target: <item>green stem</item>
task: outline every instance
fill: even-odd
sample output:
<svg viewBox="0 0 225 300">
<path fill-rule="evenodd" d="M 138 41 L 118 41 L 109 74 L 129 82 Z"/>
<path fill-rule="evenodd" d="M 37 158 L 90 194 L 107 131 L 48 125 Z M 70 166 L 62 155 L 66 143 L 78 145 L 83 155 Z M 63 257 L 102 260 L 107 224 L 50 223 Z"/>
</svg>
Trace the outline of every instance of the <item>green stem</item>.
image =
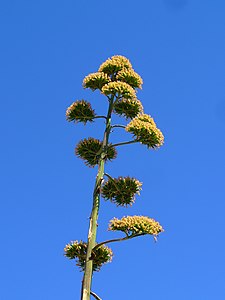
<svg viewBox="0 0 225 300">
<path fill-rule="evenodd" d="M 104 173 L 105 177 L 106 175 L 110 180 L 114 181 L 114 178 L 109 175 L 108 173 Z"/>
<path fill-rule="evenodd" d="M 135 140 L 130 141 L 124 142 L 123 142 L 111 145 L 113 146 L 111 147 L 114 147 L 128 144 L 136 143 L 139 141 Z"/>
<path fill-rule="evenodd" d="M 111 128 L 117 128 L 115 127 L 122 128 L 126 128 L 126 126 L 124 125 L 118 124 L 114 124 L 116 125 L 112 125 Z"/>
<path fill-rule="evenodd" d="M 90 219 L 88 236 L 87 249 L 87 253 L 86 257 L 84 275 L 82 283 L 81 300 L 90 300 L 91 287 L 93 270 L 93 260 L 89 258 L 91 257 L 92 250 L 96 244 L 97 224 L 98 216 L 100 201 L 100 189 L 102 184 L 104 173 L 105 158 L 108 144 L 109 137 L 111 129 L 111 113 L 112 115 L 114 97 L 111 97 L 110 99 L 106 121 L 106 125 L 103 139 L 102 150 L 98 166 L 98 171 L 96 179 L 95 184 L 93 195 L 93 204 Z"/>
<path fill-rule="evenodd" d="M 87 120 L 88 121 L 92 121 L 92 119 L 96 119 L 101 118 L 107 119 L 107 117 L 102 115 L 96 116 L 98 115 L 95 116 L 91 118 L 86 116 L 82 116 L 82 118 Z"/>
<path fill-rule="evenodd" d="M 124 237 L 125 238 L 120 238 L 108 240 L 102 242 L 96 245 L 93 249 L 93 251 L 94 251 L 101 246 L 109 243 L 116 242 L 124 241 L 130 239 L 134 238 L 139 236 L 146 235 L 146 233 L 139 233 L 141 234 L 136 234 Z"/>
<path fill-rule="evenodd" d="M 105 116 L 95 116 L 94 119 L 101 118 L 107 119 L 107 117 Z"/>
<path fill-rule="evenodd" d="M 120 191 L 118 188 L 118 187 L 115 181 L 109 174 L 105 173 L 103 174 L 108 177 L 113 183 L 118 192 Z"/>
</svg>

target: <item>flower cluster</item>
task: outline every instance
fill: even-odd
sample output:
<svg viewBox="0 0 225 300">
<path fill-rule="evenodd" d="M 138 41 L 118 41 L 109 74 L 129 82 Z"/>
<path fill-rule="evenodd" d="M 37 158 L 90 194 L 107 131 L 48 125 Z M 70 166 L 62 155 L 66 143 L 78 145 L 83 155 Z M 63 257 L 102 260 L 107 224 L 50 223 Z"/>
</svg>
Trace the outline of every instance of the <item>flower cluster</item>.
<svg viewBox="0 0 225 300">
<path fill-rule="evenodd" d="M 120 177 L 116 178 L 113 178 L 104 183 L 102 188 L 101 191 L 103 198 L 104 198 L 111 201 L 119 206 L 123 206 L 132 205 L 135 199 L 135 194 L 140 194 L 142 183 L 140 183 L 137 179 L 128 177 Z"/>
<path fill-rule="evenodd" d="M 76 259 L 77 263 L 75 264 L 80 267 L 83 272 L 85 268 L 85 264 L 87 249 L 87 243 L 86 243 L 82 241 L 72 241 L 71 243 L 66 245 L 64 249 L 65 253 L 63 254 L 70 259 Z M 99 271 L 103 264 L 105 264 L 109 262 L 111 262 L 113 254 L 111 249 L 104 245 L 100 245 L 97 249 L 93 251 L 91 258 L 92 260 L 93 258 L 93 271 Z"/>
<path fill-rule="evenodd" d="M 86 165 L 90 167 L 93 167 L 98 164 L 100 157 L 104 156 L 103 157 L 105 161 L 114 159 L 117 155 L 116 149 L 109 144 L 107 148 L 103 150 L 102 143 L 102 142 L 97 139 L 91 138 L 90 136 L 90 138 L 82 140 L 79 142 L 75 149 L 75 154 L 80 158 L 84 160 Z"/>
<path fill-rule="evenodd" d="M 118 55 L 115 55 L 108 59 L 100 66 L 99 71 L 99 72 L 103 72 L 109 75 L 113 75 L 123 69 L 132 69 L 132 66 L 130 62 L 126 57 Z"/>
<path fill-rule="evenodd" d="M 127 119 L 129 118 L 132 119 L 136 117 L 136 116 L 142 113 L 143 113 L 143 107 L 140 101 L 136 98 L 128 99 L 123 98 L 115 102 L 114 107 L 114 112 L 119 115 L 123 116 Z"/>
<path fill-rule="evenodd" d="M 123 69 L 117 73 L 116 78 L 119 81 L 126 82 L 128 84 L 133 88 L 142 88 L 143 81 L 139 74 L 137 74 L 134 70 L 130 69 L 131 70 Z"/>
<path fill-rule="evenodd" d="M 113 218 L 115 219 L 111 220 L 109 226 L 109 230 L 114 231 L 120 231 L 124 232 L 127 236 L 130 236 L 139 234 L 146 235 L 144 234 L 149 234 L 155 236 L 157 236 L 159 233 L 164 231 L 161 225 L 153 219 L 143 216 L 128 216 L 121 219 Z"/>
<path fill-rule="evenodd" d="M 159 147 L 163 144 L 164 140 L 164 137 L 161 131 L 157 128 L 153 118 L 146 114 L 141 114 L 134 118 L 126 127 L 126 131 L 132 133 L 133 133 L 134 136 L 136 141 L 140 142 L 145 145 L 149 148 L 154 148 Z"/>
<path fill-rule="evenodd" d="M 110 82 L 110 79 L 107 74 L 106 74 L 102 72 L 95 72 L 97 73 L 92 73 L 85 77 L 83 81 L 83 87 L 85 88 L 89 88 L 94 91 L 94 90 L 99 89 L 101 90 L 104 85 Z"/>
<path fill-rule="evenodd" d="M 71 121 L 78 122 L 83 122 L 85 125 L 88 121 L 92 122 L 95 117 L 96 116 L 94 111 L 92 108 L 90 103 L 84 100 L 79 100 L 77 101 L 72 103 L 68 108 L 66 112 L 66 117 L 69 122 Z"/>
<path fill-rule="evenodd" d="M 107 96 L 109 95 L 113 95 L 119 97 L 129 99 L 135 98 L 136 97 L 135 90 L 128 84 L 124 82 L 110 82 L 102 87 L 102 93 Z"/>
</svg>

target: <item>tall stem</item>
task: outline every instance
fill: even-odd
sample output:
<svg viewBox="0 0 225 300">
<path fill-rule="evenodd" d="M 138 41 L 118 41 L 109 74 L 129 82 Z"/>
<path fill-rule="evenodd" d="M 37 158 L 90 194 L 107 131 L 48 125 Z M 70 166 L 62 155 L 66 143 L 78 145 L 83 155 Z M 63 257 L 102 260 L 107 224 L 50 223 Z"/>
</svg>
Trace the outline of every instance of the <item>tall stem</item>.
<svg viewBox="0 0 225 300">
<path fill-rule="evenodd" d="M 100 201 L 100 190 L 104 174 L 105 159 L 108 143 L 110 133 L 111 129 L 111 113 L 112 115 L 114 97 L 111 97 L 109 103 L 108 112 L 106 120 L 106 125 L 104 133 L 101 156 L 99 160 L 97 177 L 96 178 L 94 190 L 93 195 L 93 204 L 90 219 L 88 237 L 87 247 L 87 251 L 85 267 L 83 281 L 82 283 L 81 300 L 90 300 L 91 285 L 92 281 L 93 267 L 93 260 L 89 258 L 91 257 L 92 250 L 96 244 L 97 224 L 98 216 Z"/>
</svg>

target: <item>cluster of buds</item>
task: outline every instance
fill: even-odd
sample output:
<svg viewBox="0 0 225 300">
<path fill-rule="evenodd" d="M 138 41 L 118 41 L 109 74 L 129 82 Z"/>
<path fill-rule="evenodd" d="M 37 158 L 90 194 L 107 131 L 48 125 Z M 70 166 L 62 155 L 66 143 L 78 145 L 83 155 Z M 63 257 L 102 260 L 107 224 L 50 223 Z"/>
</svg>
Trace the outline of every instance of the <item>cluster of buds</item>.
<svg viewBox="0 0 225 300">
<path fill-rule="evenodd" d="M 110 200 L 118 206 L 123 206 L 132 205 L 135 199 L 135 194 L 140 194 L 142 183 L 137 180 L 138 179 L 127 177 L 120 177 L 118 178 L 111 178 L 106 182 L 104 183 L 101 191 L 102 197 L 106 199 L 106 200 Z"/>
<path fill-rule="evenodd" d="M 121 99 L 117 99 L 119 100 L 115 102 L 114 107 L 114 112 L 119 115 L 122 116 L 123 116 L 127 119 L 132 119 L 139 115 L 139 114 L 143 113 L 143 107 L 140 101 L 136 98 L 130 99 L 123 98 Z"/>
<path fill-rule="evenodd" d="M 97 165 L 101 156 L 103 148 L 102 143 L 102 142 L 97 139 L 90 137 L 90 138 L 82 140 L 79 142 L 75 149 L 75 153 L 79 158 L 83 159 L 86 165 L 90 167 L 93 167 Z M 104 159 L 105 161 L 114 159 L 117 156 L 117 152 L 115 148 L 110 143 L 105 150 L 104 148 Z"/>
<path fill-rule="evenodd" d="M 94 119 L 96 115 L 93 109 L 92 108 L 90 103 L 84 100 L 79 100 L 71 104 L 71 106 L 69 106 L 66 112 L 66 117 L 69 122 L 73 121 L 76 122 L 82 122 L 86 125 L 87 121 L 93 122 Z"/>
<path fill-rule="evenodd" d="M 86 243 L 82 241 L 71 241 L 71 243 L 67 244 L 64 249 L 64 256 L 65 256 L 70 259 L 75 259 L 76 261 L 76 265 L 83 271 L 84 271 L 86 258 L 87 250 L 87 243 Z M 93 259 L 93 271 L 99 271 L 102 266 L 103 265 L 112 261 L 112 259 L 113 253 L 111 249 L 105 245 L 101 245 L 101 246 L 97 248 L 93 251 L 92 255 L 89 259 Z"/>
</svg>

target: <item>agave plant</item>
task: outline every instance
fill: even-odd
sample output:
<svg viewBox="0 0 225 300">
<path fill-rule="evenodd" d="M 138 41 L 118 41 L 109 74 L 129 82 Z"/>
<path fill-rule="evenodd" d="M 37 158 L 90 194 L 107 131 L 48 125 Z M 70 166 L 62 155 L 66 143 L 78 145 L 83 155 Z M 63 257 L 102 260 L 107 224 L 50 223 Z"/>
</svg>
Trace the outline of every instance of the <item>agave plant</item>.
<svg viewBox="0 0 225 300">
<path fill-rule="evenodd" d="M 136 95 L 137 89 L 141 89 L 143 82 L 141 77 L 134 70 L 129 60 L 125 56 L 116 55 L 106 60 L 99 68 L 97 72 L 90 74 L 83 79 L 83 87 L 86 89 L 97 90 L 107 98 L 108 102 L 108 111 L 106 116 L 101 116 L 97 115 L 89 102 L 83 99 L 76 101 L 70 105 L 66 112 L 66 119 L 70 122 L 81 122 L 85 124 L 89 122 L 93 123 L 97 119 L 104 118 L 105 124 L 102 141 L 92 137 L 85 138 L 78 143 L 75 149 L 75 153 L 79 158 L 83 159 L 85 164 L 90 167 L 97 167 L 97 173 L 93 195 L 93 205 L 91 211 L 87 242 L 79 241 L 74 241 L 66 245 L 64 249 L 64 255 L 70 259 L 75 259 L 77 265 L 83 273 L 83 279 L 81 291 L 81 300 L 89 300 L 91 295 L 96 299 L 100 299 L 98 295 L 91 290 L 92 277 L 94 271 L 99 271 L 104 264 L 111 261 L 113 254 L 111 249 L 105 244 L 126 240 L 140 236 L 147 235 L 151 235 L 156 239 L 163 230 L 162 226 L 155 220 L 146 216 L 127 216 L 120 219 L 115 218 L 109 222 L 109 231 L 121 231 L 124 235 L 118 238 L 96 243 L 97 223 L 99 212 L 99 206 L 101 198 L 110 201 L 118 206 L 127 207 L 131 206 L 135 200 L 135 196 L 140 194 L 142 183 L 134 177 L 122 176 L 115 178 L 105 172 L 105 163 L 116 158 L 117 152 L 117 148 L 120 146 L 137 143 L 147 146 L 147 149 L 156 149 L 163 145 L 164 139 L 162 132 L 158 129 L 152 117 L 144 113 L 143 105 Z M 110 137 L 115 127 L 120 127 L 132 135 L 132 139 L 128 141 L 124 141 L 114 144 L 110 143 Z M 112 120 L 114 113 L 124 118 L 128 122 L 126 126 L 118 124 L 113 126 Z"/>
</svg>

